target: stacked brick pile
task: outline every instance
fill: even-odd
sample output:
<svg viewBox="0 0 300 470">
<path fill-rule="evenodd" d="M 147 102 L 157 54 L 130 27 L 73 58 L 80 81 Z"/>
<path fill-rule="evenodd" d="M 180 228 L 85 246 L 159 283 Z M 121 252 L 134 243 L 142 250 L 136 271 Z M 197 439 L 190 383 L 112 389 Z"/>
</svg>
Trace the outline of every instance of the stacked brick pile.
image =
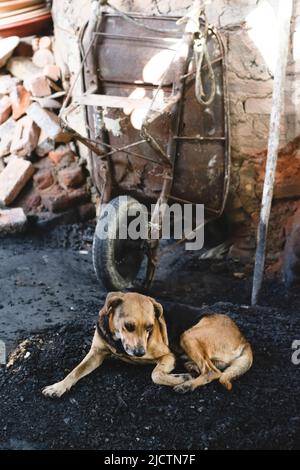
<svg viewBox="0 0 300 470">
<path fill-rule="evenodd" d="M 58 116 L 65 94 L 61 84 L 61 72 L 55 61 L 53 50 L 53 38 L 49 37 L 33 38 L 32 42 L 24 41 L 17 45 L 12 55 L 0 69 L 0 232 L 20 228 L 20 219 L 25 223 L 31 215 L 31 220 L 46 221 L 63 214 L 73 214 L 73 218 L 86 219 L 94 216 L 94 207 L 90 202 L 85 168 L 81 165 L 71 135 L 62 131 Z"/>
</svg>

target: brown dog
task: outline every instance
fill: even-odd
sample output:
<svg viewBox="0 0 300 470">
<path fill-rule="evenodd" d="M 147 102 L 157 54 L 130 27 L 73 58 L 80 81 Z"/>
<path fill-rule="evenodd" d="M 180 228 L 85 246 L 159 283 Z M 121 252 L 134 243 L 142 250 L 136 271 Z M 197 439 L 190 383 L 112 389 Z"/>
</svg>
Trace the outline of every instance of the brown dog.
<svg viewBox="0 0 300 470">
<path fill-rule="evenodd" d="M 44 389 L 43 394 L 48 397 L 59 397 L 69 390 L 82 378 L 100 366 L 107 356 L 116 356 L 123 360 L 138 363 L 157 363 L 152 373 L 152 379 L 154 383 L 174 387 L 175 391 L 183 393 L 194 390 L 198 387 L 217 379 L 229 390 L 233 387 L 231 381 L 246 372 L 252 366 L 252 351 L 250 345 L 242 335 L 235 323 L 227 315 L 215 314 L 201 314 L 199 320 L 199 309 L 196 320 L 190 315 L 185 314 L 179 321 L 179 331 L 177 326 L 177 336 L 181 352 L 188 361 L 184 364 L 189 374 L 176 374 L 172 373 L 175 367 L 175 356 L 170 347 L 166 323 L 162 305 L 150 297 L 135 293 L 112 292 L 108 295 L 104 306 L 100 312 L 97 326 L 90 351 L 80 364 L 63 380 Z M 174 322 L 178 316 L 175 311 L 168 314 L 168 324 L 170 331 L 174 331 Z M 187 320 L 195 326 L 187 327 Z"/>
</svg>

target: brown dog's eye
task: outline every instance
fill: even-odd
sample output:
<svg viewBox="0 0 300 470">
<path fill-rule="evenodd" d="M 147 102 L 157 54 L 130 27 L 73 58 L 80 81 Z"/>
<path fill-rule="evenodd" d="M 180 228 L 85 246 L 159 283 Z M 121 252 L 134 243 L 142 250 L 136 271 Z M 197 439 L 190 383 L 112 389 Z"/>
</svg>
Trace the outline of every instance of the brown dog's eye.
<svg viewBox="0 0 300 470">
<path fill-rule="evenodd" d="M 125 327 L 128 332 L 133 332 L 135 329 L 135 325 L 130 323 L 125 323 Z"/>
<path fill-rule="evenodd" d="M 149 325 L 146 327 L 146 331 L 150 333 L 153 329 L 153 325 Z"/>
</svg>

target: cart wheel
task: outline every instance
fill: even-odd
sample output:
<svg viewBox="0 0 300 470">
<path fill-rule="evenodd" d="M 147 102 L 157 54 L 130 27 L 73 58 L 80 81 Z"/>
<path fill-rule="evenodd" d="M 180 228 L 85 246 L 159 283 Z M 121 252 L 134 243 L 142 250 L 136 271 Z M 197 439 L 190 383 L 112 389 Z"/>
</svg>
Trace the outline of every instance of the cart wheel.
<svg viewBox="0 0 300 470">
<path fill-rule="evenodd" d="M 143 219 L 147 224 L 147 213 L 145 208 L 134 198 L 127 196 L 121 196 L 112 200 L 102 213 L 97 224 L 93 242 L 93 264 L 97 277 L 104 285 L 109 290 L 121 290 L 133 287 L 133 282 L 136 278 L 141 266 L 144 256 L 145 239 L 140 238 L 135 240 L 131 239 L 120 239 L 120 228 L 127 230 L 129 223 L 141 214 L 143 214 Z M 129 211 L 135 215 L 128 215 Z"/>
</svg>

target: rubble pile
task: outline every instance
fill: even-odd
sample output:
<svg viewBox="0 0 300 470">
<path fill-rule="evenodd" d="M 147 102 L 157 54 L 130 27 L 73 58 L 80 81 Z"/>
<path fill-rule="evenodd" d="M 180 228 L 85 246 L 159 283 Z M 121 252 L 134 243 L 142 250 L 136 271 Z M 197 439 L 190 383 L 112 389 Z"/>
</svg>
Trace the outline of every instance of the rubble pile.
<svg viewBox="0 0 300 470">
<path fill-rule="evenodd" d="M 94 205 L 90 202 L 89 181 L 84 165 L 78 156 L 76 146 L 72 139 L 72 135 L 62 130 L 58 115 L 66 93 L 61 82 L 61 72 L 56 63 L 54 49 L 54 38 L 49 36 L 20 39 L 16 36 L 0 40 L 0 209 L 0 233 L 20 228 L 20 210 L 25 214 L 21 220 L 42 223 L 67 216 L 73 220 L 84 220 L 95 217 Z M 14 225 L 14 214 L 18 215 Z M 17 207 L 19 211 L 13 211 Z"/>
</svg>

